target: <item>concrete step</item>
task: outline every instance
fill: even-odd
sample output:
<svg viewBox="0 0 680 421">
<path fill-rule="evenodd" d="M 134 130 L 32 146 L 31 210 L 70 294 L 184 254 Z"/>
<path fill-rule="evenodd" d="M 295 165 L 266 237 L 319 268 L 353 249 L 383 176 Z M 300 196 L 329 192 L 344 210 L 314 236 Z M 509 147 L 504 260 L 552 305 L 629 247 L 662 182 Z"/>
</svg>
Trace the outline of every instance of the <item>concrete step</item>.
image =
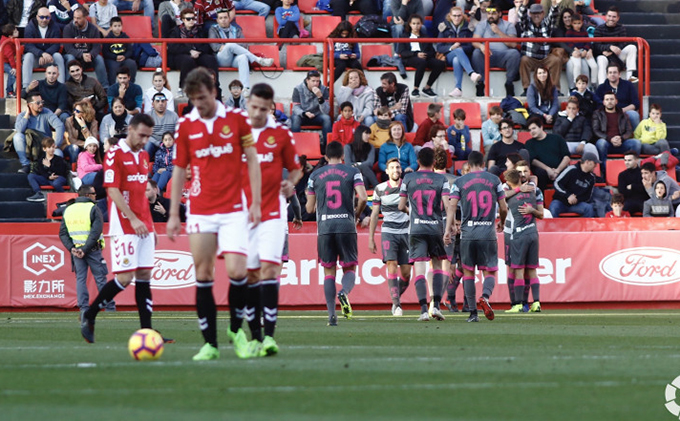
<svg viewBox="0 0 680 421">
<path fill-rule="evenodd" d="M 652 54 L 670 54 L 674 52 L 680 51 L 680 41 L 673 39 L 647 39 Z"/>
<path fill-rule="evenodd" d="M 16 173 L 21 167 L 20 163 L 19 163 L 18 159 L 4 158 L 0 158 L 0 173 Z"/>
<path fill-rule="evenodd" d="M 652 80 L 650 84 L 651 94 L 653 95 L 676 94 L 680 93 L 680 81 L 660 81 L 660 82 Z M 673 107 L 676 108 L 677 104 Z"/>
<path fill-rule="evenodd" d="M 659 69 L 654 67 L 652 62 L 652 67 L 650 72 L 651 80 L 656 82 L 665 81 L 676 81 L 680 80 L 680 68 L 663 68 Z"/>
<path fill-rule="evenodd" d="M 29 187 L 26 174 L 12 173 L 0 173 L 0 185 L 4 188 L 8 187 L 12 188 L 16 188 Z"/>
<path fill-rule="evenodd" d="M 46 218 L 46 206 L 45 202 L 10 201 L 6 202 L 3 202 L 0 208 L 0 218 L 11 218 L 34 219 L 39 219 L 41 220 Z"/>
<path fill-rule="evenodd" d="M 33 190 L 29 188 L 0 188 L 0 203 L 12 201 L 24 201 L 28 197 L 33 196 Z"/>
<path fill-rule="evenodd" d="M 662 119 L 667 125 L 667 127 L 672 126 L 680 126 L 680 112 L 675 109 L 663 109 L 662 114 Z"/>
<path fill-rule="evenodd" d="M 610 6 L 615 6 L 619 9 L 621 13 L 638 12 L 676 12 L 677 1 L 665 0 L 646 0 L 642 1 L 636 0 L 595 0 L 595 6 L 600 13 L 604 15 Z"/>
<path fill-rule="evenodd" d="M 623 24 L 627 28 L 634 25 L 662 25 L 677 21 L 673 15 L 668 15 L 665 13 L 641 13 L 643 12 L 625 13 L 621 12 L 620 15 L 620 19 L 619 23 Z"/>
<path fill-rule="evenodd" d="M 648 97 L 649 103 L 656 103 L 660 105 L 664 110 L 664 115 L 666 110 L 669 111 L 677 109 L 677 105 L 680 100 L 680 95 L 676 96 L 668 95 L 669 96 L 661 95 L 652 95 Z"/>
<path fill-rule="evenodd" d="M 680 24 L 672 24 L 668 23 L 663 25 L 654 25 L 650 24 L 638 25 L 630 25 L 626 24 L 627 35 L 630 36 L 641 37 L 647 39 L 663 39 L 665 38 L 676 39 L 680 38 Z"/>
<path fill-rule="evenodd" d="M 677 68 L 680 61 L 680 55 L 676 54 L 652 54 L 650 58 L 650 64 L 652 69 L 673 69 Z"/>
</svg>

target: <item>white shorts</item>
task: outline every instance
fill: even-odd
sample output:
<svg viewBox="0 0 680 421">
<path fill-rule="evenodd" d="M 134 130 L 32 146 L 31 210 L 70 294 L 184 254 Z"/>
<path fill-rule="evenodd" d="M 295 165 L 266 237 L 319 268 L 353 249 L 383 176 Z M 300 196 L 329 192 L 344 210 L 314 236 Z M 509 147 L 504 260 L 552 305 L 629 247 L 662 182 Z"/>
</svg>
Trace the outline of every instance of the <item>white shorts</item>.
<svg viewBox="0 0 680 421">
<path fill-rule="evenodd" d="M 249 247 L 247 269 L 254 270 L 261 268 L 261 261 L 280 265 L 282 261 L 282 255 L 285 241 L 287 222 L 283 217 L 263 222 L 249 231 Z"/>
<path fill-rule="evenodd" d="M 111 251 L 112 273 L 121 273 L 133 271 L 139 269 L 150 269 L 154 267 L 155 237 L 153 232 L 146 237 L 142 238 L 134 234 L 127 234 L 111 236 Z"/>
<path fill-rule="evenodd" d="M 218 246 L 217 255 L 220 256 L 224 254 L 231 253 L 241 254 L 247 257 L 248 251 L 248 211 L 239 211 L 225 214 L 201 215 L 187 215 L 186 230 L 188 235 L 200 233 L 210 233 L 217 234 L 218 238 Z"/>
</svg>

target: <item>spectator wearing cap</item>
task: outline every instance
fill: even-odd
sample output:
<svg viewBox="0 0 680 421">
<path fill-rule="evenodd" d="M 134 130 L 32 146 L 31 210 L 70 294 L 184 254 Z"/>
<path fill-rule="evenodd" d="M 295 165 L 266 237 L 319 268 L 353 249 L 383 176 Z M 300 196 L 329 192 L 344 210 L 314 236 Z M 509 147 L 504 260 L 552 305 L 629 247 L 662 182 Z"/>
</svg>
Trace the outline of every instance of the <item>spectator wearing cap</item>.
<svg viewBox="0 0 680 421">
<path fill-rule="evenodd" d="M 219 66 L 216 58 L 213 54 L 209 44 L 199 43 L 172 43 L 168 45 L 168 62 L 171 69 L 180 70 L 179 89 L 177 94 L 177 98 L 184 98 L 184 82 L 188 73 L 195 68 L 200 66 L 205 67 L 212 71 L 217 75 Z M 204 38 L 204 32 L 200 24 L 197 24 L 196 17 L 200 15 L 199 8 L 199 3 L 201 0 L 196 1 L 196 11 L 189 9 L 183 9 L 180 15 L 183 23 L 170 31 L 169 38 L 193 39 Z M 219 78 L 216 78 L 216 86 L 219 87 Z M 230 4 L 229 10 L 234 7 Z"/>
<path fill-rule="evenodd" d="M 143 112 L 148 113 L 153 107 L 152 103 L 154 95 L 157 93 L 163 93 L 167 100 L 167 109 L 174 111 L 176 110 L 174 102 L 174 97 L 169 87 L 166 74 L 159 67 L 154 73 L 152 77 L 152 86 L 147 89 L 144 93 L 143 102 Z"/>
<path fill-rule="evenodd" d="M 162 142 L 163 134 L 167 132 L 174 132 L 178 119 L 178 115 L 173 111 L 167 109 L 167 98 L 164 93 L 160 92 L 153 95 L 152 104 L 152 109 L 146 113 L 151 116 L 154 121 L 154 126 L 152 132 L 152 136 L 146 144 L 145 149 L 148 153 L 150 157 L 153 157 L 160 146 Z"/>
<path fill-rule="evenodd" d="M 520 76 L 524 91 L 523 96 L 524 96 L 531 82 L 531 74 L 540 66 L 544 66 L 549 70 L 551 79 L 555 85 L 559 88 L 562 67 L 563 63 L 559 56 L 550 54 L 550 44 L 546 42 L 522 42 L 521 47 Z M 560 0 L 552 0 L 552 6 L 546 18 L 542 5 L 535 3 L 528 7 L 529 0 L 524 0 L 524 4 L 519 9 L 519 22 L 518 27 L 521 32 L 521 38 L 550 38 L 559 16 L 558 11 L 558 4 Z"/>
<path fill-rule="evenodd" d="M 306 77 L 302 83 L 295 87 L 292 97 L 293 108 L 291 128 L 292 132 L 300 132 L 301 126 L 314 125 L 318 125 L 322 126 L 322 131 L 321 152 L 325 154 L 325 146 L 327 134 L 332 131 L 332 120 L 329 114 L 330 109 L 328 88 L 322 85 L 320 74 L 316 69 L 308 72 Z"/>
<path fill-rule="evenodd" d="M 597 155 L 589 152 L 583 154 L 581 161 L 566 168 L 554 182 L 555 193 L 549 209 L 555 219 L 563 213 L 576 213 L 584 217 L 595 217 L 595 210 L 592 204 L 590 203 L 595 183 L 595 176 L 593 172 L 600 161 Z"/>
<path fill-rule="evenodd" d="M 249 75 L 251 63 L 256 63 L 264 67 L 270 67 L 273 63 L 273 59 L 256 56 L 247 49 L 238 43 L 210 43 L 211 50 L 216 54 L 217 61 L 220 67 L 237 67 L 239 75 L 239 79 L 247 91 L 250 87 Z M 224 39 L 243 39 L 243 34 L 242 29 L 237 25 L 233 23 L 234 16 L 231 10 L 223 9 L 217 12 L 217 25 L 210 26 L 209 33 L 209 38 Z"/>
</svg>

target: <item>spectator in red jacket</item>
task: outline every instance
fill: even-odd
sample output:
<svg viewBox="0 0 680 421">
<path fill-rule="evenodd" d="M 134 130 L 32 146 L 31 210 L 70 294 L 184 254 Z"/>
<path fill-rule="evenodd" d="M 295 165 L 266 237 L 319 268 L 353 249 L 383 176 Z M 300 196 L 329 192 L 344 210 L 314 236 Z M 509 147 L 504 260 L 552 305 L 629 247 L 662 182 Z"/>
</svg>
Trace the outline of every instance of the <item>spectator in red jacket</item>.
<svg viewBox="0 0 680 421">
<path fill-rule="evenodd" d="M 6 97 L 11 98 L 16 98 L 15 87 L 16 77 L 15 79 L 17 65 L 16 64 L 16 48 L 14 42 L 8 42 L 4 44 L 1 52 L 4 59 L 4 72 L 8 75 L 6 89 Z M 2 26 L 2 36 L 0 40 L 0 43 L 4 42 L 9 39 L 13 39 L 19 37 L 19 32 L 14 24 L 9 23 Z"/>
<path fill-rule="evenodd" d="M 351 102 L 347 101 L 341 104 L 341 118 L 333 124 L 332 133 L 334 141 L 339 141 L 343 146 L 353 142 L 355 129 L 359 126 L 359 122 L 353 117 L 353 106 Z"/>
<path fill-rule="evenodd" d="M 420 122 L 413 141 L 412 143 L 415 151 L 417 153 L 423 145 L 431 140 L 430 133 L 431 128 L 436 124 L 446 126 L 442 120 L 442 115 L 441 111 L 443 106 L 440 104 L 432 103 L 428 105 L 427 113 L 428 117 L 424 120 Z"/>
</svg>

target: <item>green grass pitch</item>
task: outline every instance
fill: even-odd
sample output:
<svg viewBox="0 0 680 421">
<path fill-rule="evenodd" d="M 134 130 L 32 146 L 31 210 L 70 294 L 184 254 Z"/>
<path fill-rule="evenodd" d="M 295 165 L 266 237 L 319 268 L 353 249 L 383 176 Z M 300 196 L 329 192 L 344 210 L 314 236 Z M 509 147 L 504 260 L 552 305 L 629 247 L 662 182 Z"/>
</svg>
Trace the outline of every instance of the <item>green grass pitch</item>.
<svg viewBox="0 0 680 421">
<path fill-rule="evenodd" d="M 127 339 L 138 326 L 136 312 L 101 313 L 96 326 L 97 344 L 87 345 L 80 337 L 77 313 L 0 313 L 0 420 L 140 420 L 476 420 L 578 420 L 678 420 L 665 409 L 665 387 L 680 374 L 680 311 L 611 311 L 555 311 L 526 315 L 498 315 L 493 322 L 465 323 L 466 315 L 447 316 L 444 322 L 416 322 L 417 312 L 408 310 L 402 318 L 384 316 L 387 312 L 357 311 L 353 320 L 340 319 L 338 328 L 327 327 L 325 312 L 281 312 L 276 335 L 281 350 L 278 356 L 240 361 L 226 341 L 227 312 L 219 313 L 220 360 L 197 363 L 190 360 L 203 342 L 193 312 L 156 312 L 154 326 L 178 342 L 166 345 L 163 357 L 155 362 L 134 362 L 127 352 Z"/>
</svg>

